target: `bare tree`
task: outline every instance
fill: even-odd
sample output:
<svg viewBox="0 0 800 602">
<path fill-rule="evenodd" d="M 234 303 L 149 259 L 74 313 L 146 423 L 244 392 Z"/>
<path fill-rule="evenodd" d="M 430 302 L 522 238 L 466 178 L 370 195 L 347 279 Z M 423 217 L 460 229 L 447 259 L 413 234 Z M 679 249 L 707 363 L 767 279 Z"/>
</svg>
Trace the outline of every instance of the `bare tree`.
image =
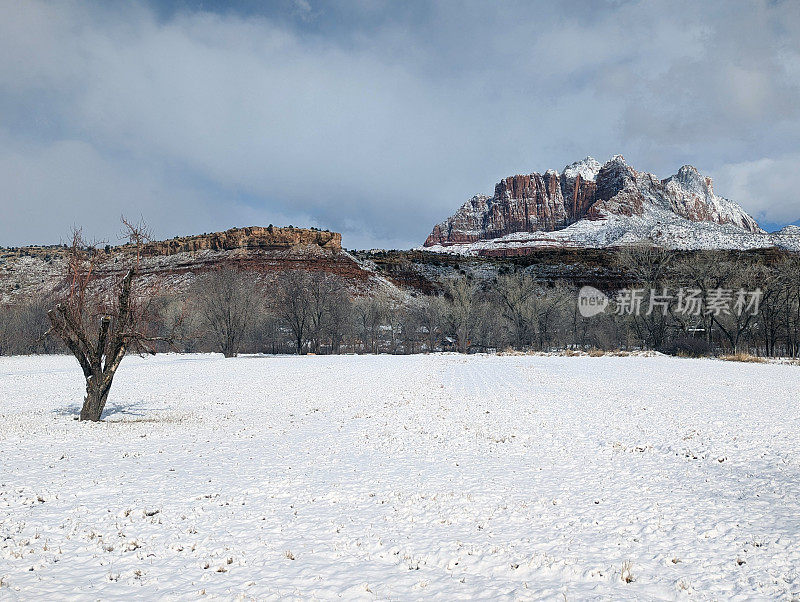
<svg viewBox="0 0 800 602">
<path fill-rule="evenodd" d="M 637 286 L 642 288 L 645 295 L 653 295 L 653 299 L 663 294 L 675 256 L 673 252 L 660 247 L 644 244 L 638 244 L 623 248 L 617 255 L 616 263 L 624 270 Z M 661 348 L 666 338 L 669 321 L 668 316 L 668 309 L 664 308 L 660 311 L 651 311 L 634 313 L 630 318 L 643 343 L 654 349 Z"/>
<path fill-rule="evenodd" d="M 384 323 L 388 337 L 388 342 L 389 352 L 397 355 L 400 351 L 407 333 L 413 334 L 413 325 L 409 322 L 410 314 L 402 304 L 393 299 L 387 299 L 386 310 L 384 319 Z"/>
<path fill-rule="evenodd" d="M 568 289 L 562 285 L 556 285 L 550 288 L 538 290 L 534 298 L 534 311 L 536 315 L 536 328 L 539 348 L 545 350 L 560 336 L 559 328 L 563 326 L 563 321 L 566 309 L 577 297 L 577 293 Z M 566 340 L 566 336 L 562 336 L 562 340 Z"/>
<path fill-rule="evenodd" d="M 795 256 L 786 259 L 778 268 L 778 277 L 783 284 L 783 311 L 782 321 L 784 325 L 786 350 L 787 355 L 794 357 L 800 357 L 800 258 Z"/>
<path fill-rule="evenodd" d="M 356 328 L 362 340 L 363 352 L 368 353 L 378 353 L 380 348 L 380 338 L 381 328 L 384 324 L 389 304 L 384 295 L 379 293 L 374 295 L 358 298 L 353 305 Z"/>
<path fill-rule="evenodd" d="M 726 288 L 734 279 L 740 267 L 737 263 L 724 258 L 718 252 L 708 251 L 700 251 L 678 259 L 675 263 L 673 272 L 676 286 L 688 286 L 698 290 L 703 301 L 699 315 L 690 314 L 685 317 L 677 314 L 673 316 L 683 329 L 691 326 L 704 333 L 705 339 L 710 347 L 713 343 L 714 326 L 718 324 L 717 316 L 708 310 L 705 301 L 708 297 L 710 291 Z"/>
<path fill-rule="evenodd" d="M 311 284 L 311 276 L 306 270 L 286 270 L 280 274 L 276 282 L 274 310 L 290 329 L 294 341 L 297 354 L 302 354 L 313 322 L 313 312 L 310 292 Z"/>
<path fill-rule="evenodd" d="M 198 305 L 202 324 L 208 329 L 216 348 L 227 358 L 237 356 L 248 332 L 254 325 L 262 293 L 251 275 L 226 266 L 210 273 L 197 281 L 195 288 L 195 295 Z"/>
<path fill-rule="evenodd" d="M 30 299 L 18 304 L 0 309 L 0 355 L 30 354 L 37 353 L 52 353 L 59 347 L 57 341 L 51 337 L 46 336 L 49 325 L 47 313 L 51 307 L 46 299 Z"/>
<path fill-rule="evenodd" d="M 471 336 L 475 325 L 475 312 L 477 305 L 476 300 L 478 289 L 476 285 L 464 276 L 453 281 L 449 281 L 445 287 L 447 298 L 447 321 L 449 329 L 455 338 L 459 351 L 466 354 L 469 349 Z"/>
<path fill-rule="evenodd" d="M 349 294 L 346 289 L 342 289 L 335 292 L 328 301 L 328 317 L 325 324 L 325 335 L 330 343 L 332 353 L 339 353 L 341 347 L 346 338 L 352 332 L 352 305 Z"/>
<path fill-rule="evenodd" d="M 734 306 L 733 310 L 728 310 L 715 315 L 712 311 L 710 318 L 724 336 L 734 353 L 741 351 L 741 347 L 753 324 L 757 323 L 757 315 L 752 309 L 744 310 L 741 306 L 737 311 Z M 762 294 L 772 295 L 774 291 L 771 286 L 764 286 L 770 279 L 770 272 L 764 265 L 743 263 L 742 265 L 733 264 L 734 269 L 725 284 L 731 293 L 742 294 L 747 296 L 749 291 L 759 288 Z M 764 301 L 760 298 L 759 305 Z M 767 290 L 761 289 L 762 285 Z"/>
<path fill-rule="evenodd" d="M 314 353 L 320 353 L 322 341 L 329 333 L 330 322 L 334 317 L 334 306 L 341 304 L 342 297 L 346 296 L 346 284 L 339 276 L 323 272 L 316 272 L 309 274 L 308 288 L 304 295 L 308 302 L 308 314 L 309 320 L 308 329 Z"/>
<path fill-rule="evenodd" d="M 510 331 L 513 345 L 517 349 L 521 349 L 530 344 L 535 332 L 536 315 L 535 306 L 536 282 L 527 272 L 518 272 L 513 274 L 499 276 L 495 285 L 495 293 L 497 302 Z"/>
<path fill-rule="evenodd" d="M 398 321 L 400 328 L 400 337 L 402 341 L 403 352 L 409 354 L 413 354 L 417 352 L 419 342 L 421 347 L 421 335 L 423 331 L 418 311 L 413 305 L 406 303 L 399 306 L 398 311 L 399 317 Z"/>
<path fill-rule="evenodd" d="M 11 308 L 3 308 L 0 312 L 0 355 L 8 355 L 12 354 L 15 348 L 14 341 L 14 333 L 16 332 L 14 314 L 13 316 Z"/>
<path fill-rule="evenodd" d="M 785 283 L 781 275 L 781 266 L 776 270 L 770 270 L 767 277 L 758 284 L 764 293 L 757 322 L 755 328 L 760 334 L 764 354 L 771 356 L 778 354 L 778 342 L 784 326 L 784 305 L 786 288 Z"/>
<path fill-rule="evenodd" d="M 80 420 L 99 421 L 102 415 L 116 371 L 127 351 L 155 353 L 150 344 L 160 337 L 151 337 L 142 331 L 143 318 L 149 307 L 152 291 L 143 288 L 134 292 L 133 287 L 138 268 L 139 248 L 136 259 L 119 280 L 114 276 L 98 277 L 99 255 L 96 245 L 86 243 L 79 228 L 73 231 L 71 244 L 67 251 L 67 276 L 64 290 L 56 306 L 48 312 L 50 332 L 58 336 L 79 362 L 86 380 L 86 394 L 80 414 Z M 125 223 L 129 240 L 142 242 L 147 236 L 146 228 Z"/>
<path fill-rule="evenodd" d="M 151 314 L 151 321 L 149 331 L 157 333 L 169 340 L 168 344 L 161 344 L 159 350 L 166 350 L 171 349 L 183 352 L 193 352 L 197 350 L 197 340 L 196 333 L 201 330 L 198 312 L 189 312 L 190 306 L 185 293 L 182 294 L 171 292 L 161 294 L 153 299 L 154 310 Z"/>
<path fill-rule="evenodd" d="M 416 322 L 422 329 L 426 336 L 425 344 L 429 352 L 435 351 L 440 343 L 445 317 L 446 308 L 444 299 L 439 296 L 429 296 L 417 299 L 413 307 L 413 311 L 416 315 Z"/>
</svg>

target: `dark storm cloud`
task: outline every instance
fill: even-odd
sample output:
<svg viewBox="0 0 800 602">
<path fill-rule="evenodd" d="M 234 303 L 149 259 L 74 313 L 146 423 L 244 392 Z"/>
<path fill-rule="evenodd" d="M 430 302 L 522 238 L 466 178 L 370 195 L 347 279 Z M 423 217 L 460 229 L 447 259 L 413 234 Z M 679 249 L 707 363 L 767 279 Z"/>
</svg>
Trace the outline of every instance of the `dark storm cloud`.
<svg viewBox="0 0 800 602">
<path fill-rule="evenodd" d="M 799 162 L 800 119 L 795 101 L 800 81 L 800 15 L 796 3 L 515 3 L 274 2 L 179 2 L 132 6 L 128 3 L 18 2 L 0 1 L 0 52 L 11 59 L 0 64 L 0 177 L 6 185 L 0 201 L 0 244 L 57 241 L 71 223 L 82 223 L 97 236 L 112 237 L 120 212 L 144 215 L 163 236 L 258 223 L 315 225 L 343 231 L 347 247 L 419 245 L 431 228 L 472 194 L 490 191 L 495 181 L 507 174 L 557 168 L 591 153 L 600 159 L 622 152 L 634 166 L 666 176 L 689 162 L 716 177 L 716 191 L 740 201 L 759 218 L 785 223 L 800 218 L 800 205 L 789 186 L 764 180 L 788 178 Z"/>
</svg>

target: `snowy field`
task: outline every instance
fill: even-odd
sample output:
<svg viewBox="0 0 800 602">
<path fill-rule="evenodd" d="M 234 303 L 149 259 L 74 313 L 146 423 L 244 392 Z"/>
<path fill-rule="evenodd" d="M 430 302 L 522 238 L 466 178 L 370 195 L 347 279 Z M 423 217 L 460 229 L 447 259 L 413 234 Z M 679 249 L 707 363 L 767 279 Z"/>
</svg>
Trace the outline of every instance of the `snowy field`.
<svg viewBox="0 0 800 602">
<path fill-rule="evenodd" d="M 148 359 L 126 358 L 112 390 L 107 421 L 93 425 L 72 420 L 83 392 L 77 362 L 67 357 L 0 357 L 0 599 L 310 599 L 659 599 L 790 599 L 800 596 L 800 367 L 652 357 L 550 357 L 484 356 L 240 357 L 166 355 Z"/>
</svg>

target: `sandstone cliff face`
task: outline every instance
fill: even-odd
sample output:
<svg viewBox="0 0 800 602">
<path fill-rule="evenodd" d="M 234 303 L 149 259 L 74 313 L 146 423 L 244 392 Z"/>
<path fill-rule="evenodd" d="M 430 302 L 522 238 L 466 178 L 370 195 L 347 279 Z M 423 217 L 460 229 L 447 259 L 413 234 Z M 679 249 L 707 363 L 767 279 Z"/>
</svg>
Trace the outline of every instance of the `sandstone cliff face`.
<svg viewBox="0 0 800 602">
<path fill-rule="evenodd" d="M 241 249 L 286 249 L 294 247 L 318 247 L 332 251 L 341 251 L 341 234 L 333 232 L 297 228 L 256 227 L 234 228 L 223 232 L 174 238 L 170 240 L 148 243 L 143 250 L 144 255 L 149 256 L 171 255 L 177 253 L 203 251 L 203 250 L 222 251 Z"/>
<path fill-rule="evenodd" d="M 551 170 L 542 175 L 537 173 L 507 177 L 497 184 L 493 197 L 476 196 L 463 205 L 455 215 L 435 227 L 425 242 L 425 246 L 462 244 L 492 239 L 518 232 L 550 232 L 562 229 L 583 219 L 598 220 L 612 215 L 632 217 L 642 215 L 651 208 L 666 210 L 693 221 L 728 224 L 752 233 L 763 232 L 754 219 L 735 203 L 714 194 L 711 179 L 700 175 L 694 167 L 684 166 L 673 176 L 662 181 L 652 174 L 636 171 L 618 154 L 603 165 L 590 157 L 567 166 L 561 173 Z"/>
</svg>

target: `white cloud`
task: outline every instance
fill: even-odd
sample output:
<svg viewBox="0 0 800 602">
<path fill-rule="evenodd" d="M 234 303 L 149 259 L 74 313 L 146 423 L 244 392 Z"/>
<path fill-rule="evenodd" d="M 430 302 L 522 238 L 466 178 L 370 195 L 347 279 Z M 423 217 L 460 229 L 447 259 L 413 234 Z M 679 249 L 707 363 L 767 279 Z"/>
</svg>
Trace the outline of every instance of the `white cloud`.
<svg viewBox="0 0 800 602">
<path fill-rule="evenodd" d="M 88 235 L 116 243 L 122 214 L 132 217 L 144 216 L 159 236 L 165 238 L 177 235 L 206 231 L 210 223 L 222 228 L 260 223 L 314 223 L 308 215 L 297 213 L 289 215 L 263 208 L 252 208 L 232 198 L 223 203 L 205 191 L 174 180 L 163 170 L 153 165 L 133 169 L 129 162 L 115 160 L 82 141 L 66 140 L 45 144 L 26 144 L 10 140 L 8 136 L 0 135 L 0 179 L 3 183 L 3 204 L 10 209 L 0 221 L 0 238 L 7 247 L 33 242 L 60 243 L 73 225 L 83 227 Z"/>
<path fill-rule="evenodd" d="M 40 241 L 45 232 L 63 232 L 65 223 L 92 221 L 100 236 L 116 232 L 119 209 L 131 206 L 168 234 L 204 231 L 252 221 L 305 223 L 342 231 L 347 247 L 419 245 L 430 228 L 475 193 L 490 191 L 495 181 L 509 173 L 558 168 L 589 153 L 602 158 L 621 151 L 637 168 L 668 174 L 687 161 L 712 168 L 762 157 L 778 157 L 797 145 L 800 121 L 794 102 L 798 73 L 791 60 L 798 50 L 790 32 L 796 24 L 791 7 L 754 5 L 737 13 L 694 3 L 626 3 L 604 6 L 579 3 L 546 6 L 466 4 L 456 11 L 442 4 L 418 8 L 423 17 L 409 16 L 405 5 L 345 6 L 346 18 L 310 3 L 287 4 L 289 13 L 315 23 L 309 30 L 270 17 L 183 11 L 164 18 L 138 5 L 0 0 L 0 55 L 12 58 L 0 63 L 0 109 L 6 134 L 0 136 L 0 172 L 14 177 L 13 193 L 0 197 L 0 244 Z M 719 168 L 717 186 L 737 198 L 723 180 L 731 172 Z M 29 207 L 41 209 L 40 225 L 30 226 Z M 744 29 L 747 40 L 729 40 Z M 319 24 L 329 15 L 331 30 Z"/>
<path fill-rule="evenodd" d="M 800 220 L 800 200 L 797 188 L 797 175 L 800 171 L 800 152 L 775 158 L 763 158 L 756 160 L 722 165 L 716 172 L 716 180 L 725 183 L 725 190 L 715 186 L 716 193 L 736 200 L 757 219 L 773 223 L 788 223 Z"/>
</svg>

